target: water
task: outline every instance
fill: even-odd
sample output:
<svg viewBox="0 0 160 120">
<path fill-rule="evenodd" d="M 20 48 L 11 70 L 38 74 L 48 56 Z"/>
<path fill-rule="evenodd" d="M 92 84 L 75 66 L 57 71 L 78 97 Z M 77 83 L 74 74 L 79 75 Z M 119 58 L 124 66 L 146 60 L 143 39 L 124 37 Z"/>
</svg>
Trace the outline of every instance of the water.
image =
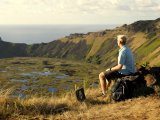
<svg viewBox="0 0 160 120">
<path fill-rule="evenodd" d="M 29 81 L 27 80 L 22 80 L 12 79 L 9 81 L 14 82 L 26 83 Z"/>
<path fill-rule="evenodd" d="M 101 30 L 110 29 L 117 27 L 119 25 L 0 25 L 0 36 L 4 42 L 5 41 L 16 43 L 28 43 L 26 44 L 40 43 L 44 42 L 45 43 L 50 42 L 69 35 L 69 34 L 76 33 L 81 33 L 96 32 Z"/>
<path fill-rule="evenodd" d="M 27 90 L 28 88 L 28 86 L 24 85 L 22 85 L 21 88 L 21 90 Z"/>
<path fill-rule="evenodd" d="M 70 76 L 63 73 L 59 73 L 48 71 L 31 71 L 33 72 L 23 73 L 17 74 L 24 77 L 31 78 L 30 80 L 24 79 L 10 79 L 10 82 L 17 84 L 19 86 L 16 91 L 15 91 L 13 95 L 14 97 L 18 96 L 20 98 L 26 98 L 28 94 L 25 93 L 25 91 L 27 91 L 31 89 L 33 89 L 33 90 L 41 87 L 45 88 L 50 93 L 55 93 L 59 91 L 57 90 L 63 90 L 68 91 L 72 89 L 73 89 L 73 85 L 69 84 L 64 84 L 66 85 L 61 88 L 57 88 L 55 84 L 53 83 L 51 87 L 49 83 L 47 84 L 49 85 L 42 85 L 44 84 L 40 85 L 36 83 L 38 83 L 38 80 L 33 79 L 33 77 L 38 78 L 40 76 L 52 76 L 57 79 L 56 80 L 60 81 L 62 80 L 67 82 L 68 83 L 73 83 L 73 84 L 77 83 L 81 83 L 84 81 L 82 80 L 77 79 L 73 80 L 69 80 Z M 94 87 L 97 85 L 95 84 L 90 85 L 93 87 Z M 53 81 L 55 81 L 54 78 Z M 69 79 L 66 79 L 67 78 Z"/>
<path fill-rule="evenodd" d="M 48 90 L 49 92 L 54 93 L 58 91 L 57 88 L 49 87 Z"/>
<path fill-rule="evenodd" d="M 55 75 L 57 73 L 48 71 L 42 72 L 34 72 L 36 71 L 29 73 L 21 73 L 20 75 L 27 77 L 31 77 L 42 76 L 46 76 Z"/>
<path fill-rule="evenodd" d="M 65 74 L 60 74 L 62 75 L 57 75 L 56 78 L 59 79 L 65 79 L 66 77 L 70 77 L 69 76 Z"/>
</svg>

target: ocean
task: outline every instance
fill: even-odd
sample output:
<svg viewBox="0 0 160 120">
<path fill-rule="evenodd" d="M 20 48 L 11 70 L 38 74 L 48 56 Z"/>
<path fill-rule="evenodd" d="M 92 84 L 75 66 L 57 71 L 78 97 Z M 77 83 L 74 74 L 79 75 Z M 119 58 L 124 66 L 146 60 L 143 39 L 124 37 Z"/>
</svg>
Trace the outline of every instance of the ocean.
<svg viewBox="0 0 160 120">
<path fill-rule="evenodd" d="M 81 33 L 96 32 L 107 29 L 112 29 L 118 26 L 119 25 L 0 25 L 0 36 L 3 41 L 5 41 L 15 43 L 25 43 L 29 44 L 40 43 L 47 43 L 69 35 L 75 33 Z"/>
</svg>

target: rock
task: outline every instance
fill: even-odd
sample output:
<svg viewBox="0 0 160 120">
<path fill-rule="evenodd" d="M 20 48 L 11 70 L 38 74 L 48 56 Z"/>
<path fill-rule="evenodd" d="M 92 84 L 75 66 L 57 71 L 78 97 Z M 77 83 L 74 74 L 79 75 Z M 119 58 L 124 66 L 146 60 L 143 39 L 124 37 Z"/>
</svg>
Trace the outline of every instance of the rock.
<svg viewBox="0 0 160 120">
<path fill-rule="evenodd" d="M 153 88 L 155 92 L 155 95 L 160 96 L 160 86 L 156 85 L 154 85 Z"/>
<path fill-rule="evenodd" d="M 156 80 L 154 76 L 150 74 L 147 74 L 144 79 L 146 81 L 146 85 L 149 87 L 153 86 L 156 82 Z"/>
</svg>

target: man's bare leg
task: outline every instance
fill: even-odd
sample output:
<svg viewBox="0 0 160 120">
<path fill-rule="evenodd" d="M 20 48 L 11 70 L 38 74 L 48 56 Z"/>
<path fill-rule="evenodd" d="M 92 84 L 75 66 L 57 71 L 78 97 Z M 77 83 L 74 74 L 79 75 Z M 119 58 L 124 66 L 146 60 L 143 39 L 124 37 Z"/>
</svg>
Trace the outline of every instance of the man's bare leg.
<svg viewBox="0 0 160 120">
<path fill-rule="evenodd" d="M 103 94 L 105 95 L 106 87 L 106 80 L 105 75 L 102 71 L 99 75 L 99 77 L 101 88 Z"/>
<path fill-rule="evenodd" d="M 106 79 L 104 71 L 103 73 L 102 71 L 99 75 L 99 77 L 101 88 L 103 94 L 105 95 L 106 90 L 108 90 L 109 85 L 110 87 L 111 82 Z"/>
</svg>

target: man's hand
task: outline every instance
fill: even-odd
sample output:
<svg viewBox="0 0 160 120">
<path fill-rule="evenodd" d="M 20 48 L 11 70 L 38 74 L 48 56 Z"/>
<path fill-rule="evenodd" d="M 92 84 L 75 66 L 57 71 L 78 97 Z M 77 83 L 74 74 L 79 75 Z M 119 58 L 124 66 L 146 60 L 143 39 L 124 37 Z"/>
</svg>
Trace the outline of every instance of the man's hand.
<svg viewBox="0 0 160 120">
<path fill-rule="evenodd" d="M 107 75 L 111 73 L 112 72 L 110 67 L 109 69 L 108 67 L 108 70 L 107 68 L 105 72 L 104 70 L 104 74 Z"/>
<path fill-rule="evenodd" d="M 109 69 L 106 69 L 106 72 L 111 72 L 111 68 L 107 68 Z"/>
</svg>

